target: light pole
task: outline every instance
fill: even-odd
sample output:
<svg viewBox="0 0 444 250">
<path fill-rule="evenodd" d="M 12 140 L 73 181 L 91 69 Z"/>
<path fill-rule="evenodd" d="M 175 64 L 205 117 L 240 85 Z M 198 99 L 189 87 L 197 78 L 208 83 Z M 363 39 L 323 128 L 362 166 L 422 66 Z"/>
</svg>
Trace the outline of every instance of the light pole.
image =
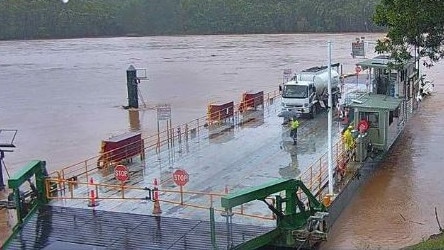
<svg viewBox="0 0 444 250">
<path fill-rule="evenodd" d="M 332 196 L 333 194 L 333 174 L 332 153 L 332 114 L 333 110 L 332 103 L 332 99 L 331 78 L 331 41 L 328 41 L 328 183 L 329 195 Z"/>
</svg>

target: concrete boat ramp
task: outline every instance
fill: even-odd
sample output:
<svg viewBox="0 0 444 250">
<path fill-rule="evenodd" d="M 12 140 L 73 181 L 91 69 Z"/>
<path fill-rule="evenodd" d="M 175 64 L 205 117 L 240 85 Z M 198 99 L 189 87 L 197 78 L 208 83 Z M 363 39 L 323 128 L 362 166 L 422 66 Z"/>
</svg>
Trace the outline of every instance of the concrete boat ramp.
<svg viewBox="0 0 444 250">
<path fill-rule="evenodd" d="M 153 190 L 155 178 L 158 183 L 160 205 L 163 216 L 188 219 L 201 219 L 209 216 L 208 207 L 213 206 L 216 210 L 221 209 L 220 202 L 220 197 L 230 192 L 254 186 L 280 178 L 291 178 L 296 179 L 314 165 L 320 165 L 319 161 L 327 153 L 327 113 L 320 114 L 313 120 L 301 119 L 298 144 L 294 146 L 289 134 L 289 126 L 282 126 L 283 118 L 279 117 L 279 101 L 259 111 L 253 111 L 251 115 L 261 114 L 260 120 L 254 119 L 240 125 L 230 125 L 222 131 L 211 134 L 204 130 L 198 138 L 191 139 L 181 144 L 175 143 L 173 147 L 163 150 L 160 154 L 148 155 L 141 176 L 126 184 L 123 196 L 118 182 L 105 177 L 97 173 L 89 175 L 89 179 L 93 178 L 97 186 L 98 204 L 94 209 L 118 212 L 126 212 L 150 215 L 153 210 L 153 203 L 143 199 L 150 194 L 145 189 Z M 242 209 L 245 216 L 233 216 L 233 222 L 238 223 L 273 226 L 275 222 L 267 219 L 262 220 L 257 217 L 271 218 L 271 211 L 261 202 L 257 201 L 245 204 Z M 52 205 L 81 208 L 87 208 L 90 185 L 78 185 L 74 190 L 72 199 L 69 187 L 65 187 L 63 193 L 55 196 Z M 188 174 L 188 181 L 182 188 L 182 193 L 173 180 L 173 173 L 178 169 L 185 170 Z M 335 142 L 342 127 L 339 122 L 335 122 L 334 130 Z M 220 216 L 215 220 L 225 221 L 224 217 Z M 320 168 L 314 166 L 315 172 Z"/>
<path fill-rule="evenodd" d="M 277 225 L 272 213 L 262 201 L 252 201 L 233 209 L 232 229 L 227 228 L 227 218 L 221 205 L 221 197 L 229 193 L 278 179 L 301 179 L 315 194 L 326 184 L 325 171 L 327 160 L 327 112 L 322 112 L 313 119 L 300 119 L 301 123 L 297 145 L 293 145 L 288 126 L 282 125 L 284 118 L 277 116 L 280 112 L 280 98 L 277 94 L 274 98 L 267 98 L 260 108 L 248 111 L 216 125 L 206 124 L 196 130 L 189 129 L 186 137 L 177 138 L 151 150 L 146 150 L 143 159 L 126 163 L 131 177 L 125 184 L 115 180 L 112 169 L 97 169 L 94 158 L 51 174 L 53 191 L 48 196 L 52 201 L 38 210 L 36 215 L 31 217 L 20 232 L 11 239 L 8 249 L 205 249 L 235 246 L 272 230 Z M 187 172 L 187 183 L 180 188 L 175 182 L 173 174 L 179 169 Z M 333 142 L 339 141 L 340 132 L 343 127 L 339 121 L 333 121 Z M 210 208 L 215 210 L 215 238 L 211 239 L 210 226 Z M 232 230 L 234 238 L 227 239 L 227 230 Z M 333 153 L 335 162 L 340 149 L 334 148 Z M 158 202 L 153 202 L 153 195 L 158 195 Z M 145 146 L 152 143 L 146 139 Z M 82 175 L 74 174 L 81 171 Z"/>
</svg>

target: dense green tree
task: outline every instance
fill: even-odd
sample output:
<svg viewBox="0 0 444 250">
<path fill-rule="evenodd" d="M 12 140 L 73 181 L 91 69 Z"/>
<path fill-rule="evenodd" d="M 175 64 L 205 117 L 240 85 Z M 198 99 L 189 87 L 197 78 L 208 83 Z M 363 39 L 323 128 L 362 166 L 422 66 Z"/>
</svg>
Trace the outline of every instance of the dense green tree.
<svg viewBox="0 0 444 250">
<path fill-rule="evenodd" d="M 139 36 L 152 35 L 212 34 L 284 33 L 311 32 L 341 32 L 380 31 L 372 22 L 375 4 L 381 0 L 269 0 L 265 1 L 251 0 L 119 0 L 69 0 L 66 4 L 59 0 L 0 0 L 0 39 L 26 39 L 116 36 L 135 35 Z"/>
<path fill-rule="evenodd" d="M 438 0 L 382 0 L 376 8 L 374 19 L 375 23 L 388 29 L 387 38 L 383 40 L 378 41 L 377 51 L 384 53 L 385 52 L 391 53 L 393 57 L 401 61 L 409 59 L 413 56 L 425 57 L 424 65 L 430 66 L 444 57 L 443 40 L 444 42 L 444 1 Z"/>
</svg>

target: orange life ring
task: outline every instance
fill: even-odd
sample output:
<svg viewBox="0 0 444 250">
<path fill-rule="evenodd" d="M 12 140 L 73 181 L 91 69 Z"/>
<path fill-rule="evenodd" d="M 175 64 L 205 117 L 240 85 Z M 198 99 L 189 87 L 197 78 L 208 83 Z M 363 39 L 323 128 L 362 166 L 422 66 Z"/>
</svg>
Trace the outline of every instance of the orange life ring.
<svg viewBox="0 0 444 250">
<path fill-rule="evenodd" d="M 358 125 L 358 128 L 361 133 L 365 133 L 368 129 L 369 128 L 369 124 L 367 120 L 361 120 Z"/>
</svg>

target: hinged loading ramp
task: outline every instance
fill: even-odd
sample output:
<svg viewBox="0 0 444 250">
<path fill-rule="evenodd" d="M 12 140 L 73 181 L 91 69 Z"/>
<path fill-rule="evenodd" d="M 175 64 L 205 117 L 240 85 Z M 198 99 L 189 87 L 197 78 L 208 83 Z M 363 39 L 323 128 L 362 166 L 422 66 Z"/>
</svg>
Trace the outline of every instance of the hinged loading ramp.
<svg viewBox="0 0 444 250">
<path fill-rule="evenodd" d="M 234 247 L 234 249 L 258 249 L 262 247 L 275 247 L 300 248 L 306 246 L 313 246 L 326 238 L 326 233 L 327 227 L 323 218 L 328 215 L 326 207 L 318 201 L 302 181 L 292 179 L 288 180 L 284 179 L 278 179 L 262 185 L 245 189 L 235 193 L 229 194 L 221 198 L 222 207 L 224 207 L 227 215 L 230 215 L 232 209 L 244 203 L 256 200 L 263 201 L 275 215 L 277 219 L 276 229 L 251 240 Z M 233 236 L 231 226 L 230 216 L 227 216 L 228 240 Z M 276 205 L 269 204 L 265 198 L 276 193 Z M 305 231 L 305 238 L 301 237 Z M 284 192 L 283 196 L 279 193 Z"/>
</svg>

